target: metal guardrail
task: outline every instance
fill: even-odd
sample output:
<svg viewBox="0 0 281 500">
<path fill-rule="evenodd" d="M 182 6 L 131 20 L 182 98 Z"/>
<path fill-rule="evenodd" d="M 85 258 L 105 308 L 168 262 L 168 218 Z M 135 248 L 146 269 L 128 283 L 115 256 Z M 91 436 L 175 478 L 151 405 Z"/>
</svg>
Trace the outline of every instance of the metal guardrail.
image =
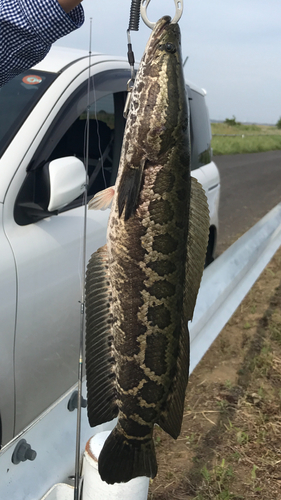
<svg viewBox="0 0 281 500">
<path fill-rule="evenodd" d="M 191 346 L 191 371 L 195 368 L 213 342 L 281 244 L 281 202 L 238 240 L 204 271 L 193 320 L 190 326 Z M 71 412 L 66 408 L 71 394 L 75 388 L 73 388 L 44 413 L 27 429 L 0 452 L 0 498 L 18 500 L 40 500 L 51 487 L 57 483 L 71 484 L 69 477 L 74 472 L 76 411 Z M 11 462 L 12 454 L 19 440 L 24 438 L 38 454 L 34 461 L 28 461 L 15 465 Z M 90 437 L 99 432 L 112 429 L 116 421 L 107 423 L 94 429 L 90 428 L 87 419 L 86 410 L 82 409 L 81 441 L 83 448 Z M 53 497 L 44 496 L 49 499 L 64 500 L 71 497 L 71 487 L 64 486 L 57 489 L 65 492 L 59 497 L 53 491 Z M 85 394 L 85 382 L 82 390 Z"/>
<path fill-rule="evenodd" d="M 204 272 L 190 329 L 191 343 L 191 371 L 192 371 L 230 318 L 281 244 L 281 202 L 241 237 L 209 266 Z"/>
<path fill-rule="evenodd" d="M 280 137 L 281 139 L 281 134 L 212 134 L 212 137 L 243 137 L 241 138 L 250 137 Z"/>
</svg>

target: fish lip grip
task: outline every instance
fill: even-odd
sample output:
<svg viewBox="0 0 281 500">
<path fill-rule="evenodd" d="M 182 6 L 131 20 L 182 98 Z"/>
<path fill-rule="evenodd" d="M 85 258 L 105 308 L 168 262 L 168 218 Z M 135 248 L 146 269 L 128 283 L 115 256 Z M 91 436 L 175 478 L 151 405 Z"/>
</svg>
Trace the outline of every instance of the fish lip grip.
<svg viewBox="0 0 281 500">
<path fill-rule="evenodd" d="M 148 27 L 152 29 L 155 27 L 156 23 L 154 22 L 149 21 L 148 17 L 147 16 L 147 8 L 151 0 L 141 0 L 141 5 L 140 10 L 142 18 L 144 22 Z M 171 22 L 171 24 L 176 24 L 180 19 L 182 15 L 183 11 L 183 0 L 174 0 L 175 5 L 176 9 L 176 13 L 174 17 Z"/>
</svg>

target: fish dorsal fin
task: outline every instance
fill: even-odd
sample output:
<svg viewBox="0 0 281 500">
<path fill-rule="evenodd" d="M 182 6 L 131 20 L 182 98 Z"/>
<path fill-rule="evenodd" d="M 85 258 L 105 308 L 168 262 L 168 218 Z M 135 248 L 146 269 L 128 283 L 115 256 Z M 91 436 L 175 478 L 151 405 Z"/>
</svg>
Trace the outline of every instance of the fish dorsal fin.
<svg viewBox="0 0 281 500">
<path fill-rule="evenodd" d="M 107 246 L 105 245 L 93 254 L 90 259 L 87 267 L 86 280 L 86 370 L 88 401 L 88 414 L 89 422 L 92 427 L 113 419 L 118 413 L 115 397 L 115 377 L 112 338 L 112 308 L 111 287 L 108 270 L 108 257 Z"/>
<path fill-rule="evenodd" d="M 201 185 L 195 178 L 191 178 L 191 193 L 187 247 L 187 255 L 184 298 L 184 308 L 182 318 L 182 322 L 181 333 L 179 343 L 179 352 L 176 369 L 176 373 L 172 383 L 166 406 L 158 422 L 162 429 L 176 439 L 180 432 L 184 407 L 185 393 L 188 380 L 189 364 L 189 342 L 188 321 L 192 319 L 194 309 L 204 267 L 209 231 L 209 212 L 207 199 L 204 191 Z"/>
<path fill-rule="evenodd" d="M 115 186 L 111 186 L 95 194 L 93 198 L 89 201 L 88 205 L 88 209 L 97 210 L 104 210 L 108 208 L 112 202 L 115 192 Z"/>
<path fill-rule="evenodd" d="M 188 239 L 187 246 L 186 279 L 185 283 L 184 310 L 187 321 L 192 320 L 194 310 L 198 292 L 204 268 L 209 235 L 209 210 L 207 198 L 204 190 L 201 184 L 195 178 L 191 177 L 191 195 L 189 219 Z"/>
<path fill-rule="evenodd" d="M 120 218 L 125 209 L 124 219 L 127 220 L 133 215 L 136 209 L 138 202 L 142 181 L 143 176 L 143 172 L 146 161 L 144 158 L 140 163 L 139 168 L 127 166 L 122 173 L 119 185 L 118 194 L 118 204 L 119 216 Z"/>
</svg>

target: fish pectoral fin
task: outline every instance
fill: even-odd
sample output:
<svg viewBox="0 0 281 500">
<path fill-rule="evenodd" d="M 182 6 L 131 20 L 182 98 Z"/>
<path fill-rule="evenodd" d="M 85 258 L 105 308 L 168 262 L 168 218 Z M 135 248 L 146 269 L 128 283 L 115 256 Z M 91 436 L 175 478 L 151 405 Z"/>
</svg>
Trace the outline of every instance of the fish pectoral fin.
<svg viewBox="0 0 281 500">
<path fill-rule="evenodd" d="M 125 211 L 124 219 L 127 220 L 133 215 L 136 209 L 138 202 L 141 185 L 143 176 L 143 172 L 146 161 L 146 159 L 144 159 L 140 162 L 140 166 L 138 168 L 129 166 L 125 168 L 122 174 L 119 185 L 118 196 L 118 203 L 119 217 L 121 217 L 124 209 Z"/>
<path fill-rule="evenodd" d="M 115 376 L 112 339 L 112 308 L 111 287 L 108 270 L 108 257 L 107 246 L 106 245 L 94 253 L 91 257 L 87 266 L 86 281 L 86 366 L 88 413 L 89 422 L 92 427 L 111 420 L 118 415 L 118 408 L 116 402 L 115 390 L 116 378 Z"/>
<path fill-rule="evenodd" d="M 111 186 L 95 194 L 93 198 L 89 201 L 88 205 L 88 209 L 97 210 L 104 210 L 108 208 L 112 202 L 115 192 L 115 186 Z"/>
<path fill-rule="evenodd" d="M 204 267 L 209 235 L 209 225 L 210 223 L 208 201 L 204 190 L 201 184 L 195 178 L 191 177 L 191 194 L 189 220 L 187 248 L 187 255 L 185 283 L 184 304 L 184 311 L 187 321 L 192 320 L 193 314 Z"/>
<path fill-rule="evenodd" d="M 187 385 L 189 373 L 189 347 L 190 343 L 189 338 L 189 333 L 187 324 L 183 318 L 182 323 L 181 333 L 179 341 L 179 352 L 177 360 L 176 372 L 173 380 L 171 386 L 164 411 L 162 413 L 157 423 L 162 429 L 175 439 L 179 436 L 181 429 L 184 407 L 186 387 Z"/>
</svg>

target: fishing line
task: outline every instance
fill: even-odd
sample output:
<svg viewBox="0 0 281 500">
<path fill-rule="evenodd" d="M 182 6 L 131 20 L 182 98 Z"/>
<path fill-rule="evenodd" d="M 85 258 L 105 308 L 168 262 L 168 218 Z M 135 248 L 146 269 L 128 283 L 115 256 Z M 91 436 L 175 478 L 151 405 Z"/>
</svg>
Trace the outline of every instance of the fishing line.
<svg viewBox="0 0 281 500">
<path fill-rule="evenodd" d="M 99 160 L 101 164 L 101 169 L 105 188 L 107 188 L 107 184 L 104 171 L 104 166 L 103 155 L 101 145 L 101 141 L 99 125 L 99 121 L 97 115 L 97 107 L 96 103 L 97 103 L 95 86 L 94 81 L 94 75 L 92 78 L 93 85 L 92 89 L 93 93 L 94 113 L 96 125 L 96 128 L 98 143 Z M 90 103 L 88 104 L 89 108 L 89 114 L 90 114 L 90 110 L 91 108 Z M 89 123 L 87 124 L 88 128 L 90 124 L 90 116 L 89 117 Z M 90 87 L 88 90 L 88 95 L 90 95 Z"/>
<path fill-rule="evenodd" d="M 96 97 L 95 90 L 95 86 L 94 89 L 94 107 L 97 130 L 98 144 L 99 153 L 100 157 L 99 160 L 101 163 L 101 168 L 104 184 L 105 188 L 107 188 L 107 184 L 105 176 L 103 158 L 103 154 L 101 148 L 101 140 L 99 128 L 99 121 L 97 117 Z"/>
<path fill-rule="evenodd" d="M 85 283 L 86 261 L 86 247 L 87 225 L 87 198 L 88 178 L 89 156 L 89 134 L 90 112 L 90 95 L 91 73 L 91 59 L 92 51 L 91 53 L 92 39 L 92 18 L 90 18 L 89 56 L 88 75 L 87 104 L 86 127 L 85 126 L 86 138 L 85 142 L 86 148 L 84 165 L 85 163 L 85 179 L 84 202 L 84 216 L 83 239 L 82 277 L 81 295 L 80 314 L 80 339 L 79 350 L 78 373 L 78 388 L 77 411 L 76 438 L 75 470 L 74 496 L 74 500 L 79 500 L 80 468 L 81 427 L 82 392 L 83 359 L 84 357 L 84 342 L 85 320 Z"/>
<path fill-rule="evenodd" d="M 135 60 L 134 53 L 132 49 L 132 47 L 130 31 L 138 31 L 139 29 L 140 16 L 141 0 L 132 0 L 130 12 L 129 24 L 127 32 L 128 44 L 128 61 L 130 65 L 131 69 L 131 77 L 133 81 L 135 77 L 135 72 L 134 68 Z"/>
<path fill-rule="evenodd" d="M 135 70 L 134 66 L 135 62 L 135 58 L 134 53 L 132 47 L 131 36 L 130 31 L 138 31 L 139 29 L 140 16 L 141 0 L 132 0 L 131 6 L 130 13 L 129 25 L 127 30 L 128 50 L 127 54 L 128 60 L 131 70 L 131 79 L 127 83 L 127 97 L 124 109 L 123 115 L 126 120 L 128 115 L 131 99 L 131 93 L 134 85 L 135 79 Z"/>
<path fill-rule="evenodd" d="M 129 26 L 128 30 L 134 31 L 138 31 L 139 30 L 140 14 L 141 0 L 132 0 L 130 14 Z"/>
</svg>

